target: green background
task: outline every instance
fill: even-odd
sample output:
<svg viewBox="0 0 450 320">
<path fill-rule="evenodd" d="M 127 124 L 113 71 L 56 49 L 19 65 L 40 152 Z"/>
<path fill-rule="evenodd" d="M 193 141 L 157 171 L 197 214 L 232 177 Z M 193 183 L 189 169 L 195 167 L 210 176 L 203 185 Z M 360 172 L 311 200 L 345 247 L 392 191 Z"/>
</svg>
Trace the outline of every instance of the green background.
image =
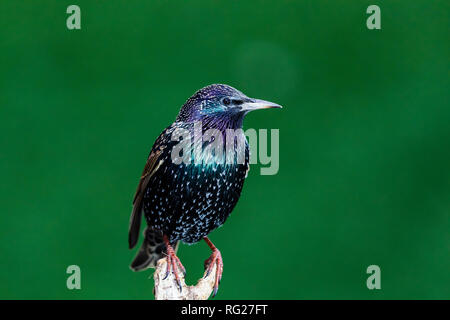
<svg viewBox="0 0 450 320">
<path fill-rule="evenodd" d="M 128 266 L 135 253 L 127 249 L 127 232 L 132 198 L 149 150 L 158 134 L 173 121 L 182 103 L 199 88 L 212 83 L 228 83 L 250 96 L 279 102 L 285 109 L 254 112 L 246 117 L 245 128 L 280 128 L 280 172 L 275 176 L 260 176 L 259 165 L 253 165 L 238 204 L 224 227 L 212 232 L 211 239 L 223 253 L 225 269 L 218 299 L 412 299 L 450 298 L 450 208 L 449 1 L 376 1 L 381 8 L 382 30 L 366 29 L 366 8 L 375 1 L 144 1 L 25 1 L 1 0 L 0 11 L 0 299 L 152 299 L 151 271 L 133 273 Z M 188 271 L 188 283 L 192 283 L 203 274 L 203 261 L 211 254 L 205 243 L 181 247 L 178 254 Z M 83 289 L 70 291 L 66 287 L 66 268 L 73 263 L 81 267 Z M 66 29 L 66 7 L 72 3 L 81 6 L 82 30 Z M 381 266 L 381 290 L 366 289 L 366 268 L 373 264 Z"/>
</svg>

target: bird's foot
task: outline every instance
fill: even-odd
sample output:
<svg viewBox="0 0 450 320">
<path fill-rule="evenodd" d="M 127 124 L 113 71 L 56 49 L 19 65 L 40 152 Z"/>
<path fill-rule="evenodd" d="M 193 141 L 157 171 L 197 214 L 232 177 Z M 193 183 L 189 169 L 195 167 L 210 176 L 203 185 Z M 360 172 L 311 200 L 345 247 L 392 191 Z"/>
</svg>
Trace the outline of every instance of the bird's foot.
<svg viewBox="0 0 450 320">
<path fill-rule="evenodd" d="M 213 297 L 217 294 L 218 288 L 219 285 L 222 277 L 223 269 L 223 262 L 222 257 L 220 251 L 216 248 L 212 244 L 209 240 L 210 239 L 205 238 L 205 240 L 210 246 L 213 251 L 211 255 L 204 263 L 205 270 L 206 270 L 204 278 L 207 278 L 210 274 L 213 269 L 214 265 L 216 265 L 216 270 L 214 287 L 213 292 Z"/>
<path fill-rule="evenodd" d="M 167 252 L 167 266 L 166 273 L 163 279 L 164 280 L 168 277 L 171 271 L 173 272 L 175 279 L 177 285 L 180 292 L 182 292 L 182 286 L 179 274 L 181 269 L 181 271 L 185 277 L 186 273 L 186 270 L 182 264 L 180 260 L 176 255 L 172 247 L 166 237 L 164 237 L 164 241 L 166 242 Z"/>
</svg>

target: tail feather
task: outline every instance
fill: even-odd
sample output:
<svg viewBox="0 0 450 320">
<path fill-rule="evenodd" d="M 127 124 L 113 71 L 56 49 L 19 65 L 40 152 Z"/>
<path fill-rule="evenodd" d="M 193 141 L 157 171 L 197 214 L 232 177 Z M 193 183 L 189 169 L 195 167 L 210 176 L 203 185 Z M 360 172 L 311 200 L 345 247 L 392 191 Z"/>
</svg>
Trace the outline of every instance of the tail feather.
<svg viewBox="0 0 450 320">
<path fill-rule="evenodd" d="M 162 258 L 166 255 L 166 247 L 163 239 L 162 232 L 156 231 L 149 227 L 147 227 L 144 232 L 144 240 L 140 249 L 130 266 L 133 271 L 140 271 L 144 270 L 148 268 L 155 268 L 158 260 Z M 173 247 L 176 253 L 178 245 L 178 241 Z"/>
</svg>

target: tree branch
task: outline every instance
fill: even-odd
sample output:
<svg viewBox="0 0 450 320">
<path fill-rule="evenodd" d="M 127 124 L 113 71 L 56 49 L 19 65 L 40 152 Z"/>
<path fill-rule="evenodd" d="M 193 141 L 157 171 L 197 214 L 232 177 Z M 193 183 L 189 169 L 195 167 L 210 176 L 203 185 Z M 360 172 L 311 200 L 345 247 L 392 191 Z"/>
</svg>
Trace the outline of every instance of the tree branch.
<svg viewBox="0 0 450 320">
<path fill-rule="evenodd" d="M 213 290 L 216 274 L 216 263 L 213 267 L 209 276 L 205 279 L 204 277 L 198 280 L 197 284 L 194 286 L 187 286 L 185 282 L 184 276 L 181 272 L 179 275 L 182 286 L 182 291 L 180 292 L 176 283 L 174 274 L 171 271 L 169 275 L 164 281 L 163 279 L 166 273 L 167 267 L 167 259 L 163 258 L 158 261 L 154 275 L 154 283 L 155 281 L 154 294 L 156 300 L 207 300 Z"/>
</svg>

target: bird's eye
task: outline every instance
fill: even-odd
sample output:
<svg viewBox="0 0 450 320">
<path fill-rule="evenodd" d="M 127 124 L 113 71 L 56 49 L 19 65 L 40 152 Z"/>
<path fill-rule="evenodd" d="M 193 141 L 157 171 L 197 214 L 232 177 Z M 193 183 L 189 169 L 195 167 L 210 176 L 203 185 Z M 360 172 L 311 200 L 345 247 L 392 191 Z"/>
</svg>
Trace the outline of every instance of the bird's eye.
<svg viewBox="0 0 450 320">
<path fill-rule="evenodd" d="M 232 101 L 228 98 L 224 98 L 222 101 L 224 105 L 229 105 L 231 102 Z"/>
</svg>

